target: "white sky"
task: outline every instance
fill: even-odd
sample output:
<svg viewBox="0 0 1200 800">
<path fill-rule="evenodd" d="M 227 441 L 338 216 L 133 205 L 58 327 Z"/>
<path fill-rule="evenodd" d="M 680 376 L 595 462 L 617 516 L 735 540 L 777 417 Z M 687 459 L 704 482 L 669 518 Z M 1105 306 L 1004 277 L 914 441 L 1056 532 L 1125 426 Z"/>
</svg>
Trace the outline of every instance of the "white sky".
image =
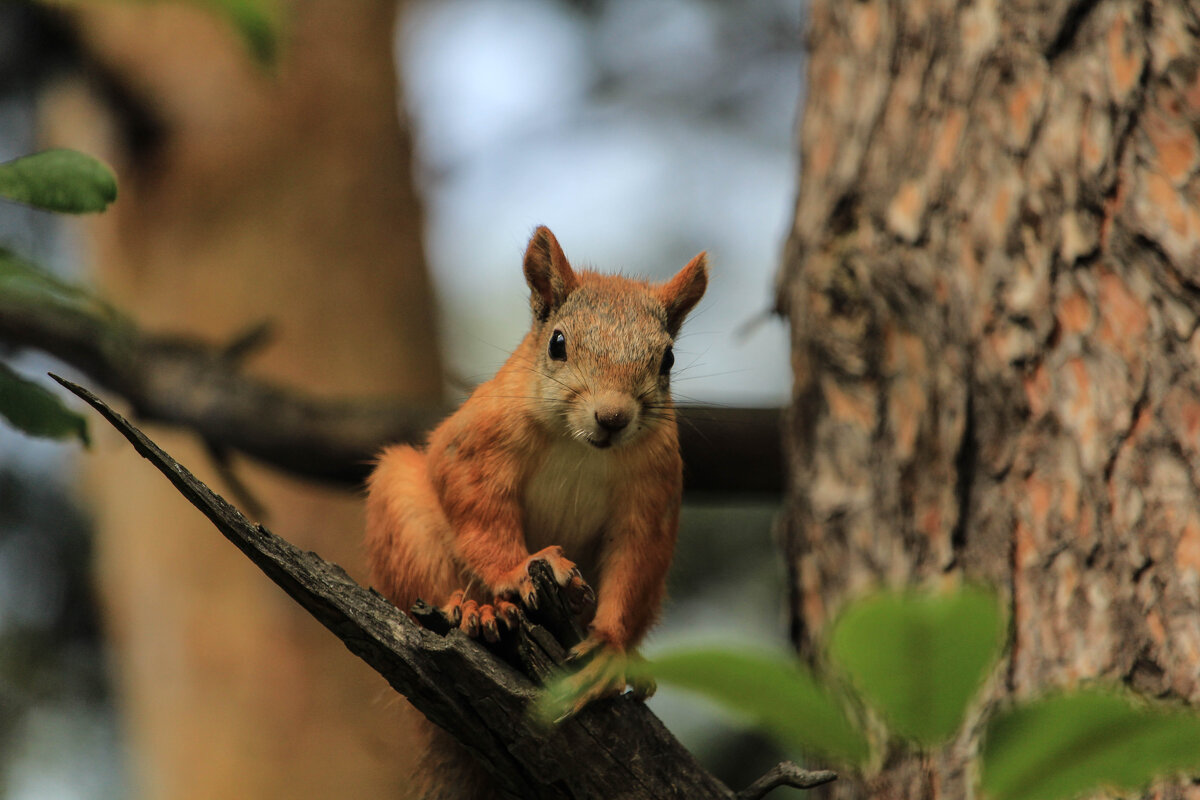
<svg viewBox="0 0 1200 800">
<path fill-rule="evenodd" d="M 775 404 L 786 402 L 790 373 L 783 324 L 771 319 L 743 337 L 737 332 L 765 312 L 792 207 L 797 174 L 791 134 L 802 80 L 798 33 L 791 51 L 761 47 L 762 28 L 778 17 L 800 21 L 798 1 L 733 4 L 734 13 L 714 12 L 709 4 L 681 1 L 602 4 L 598 20 L 543 0 L 429 0 L 416 6 L 399 33 L 402 69 L 417 138 L 428 217 L 427 247 L 442 307 L 444 347 L 452 375 L 472 384 L 489 377 L 528 328 L 527 292 L 519 268 L 526 239 L 538 223 L 552 227 L 572 262 L 663 280 L 701 250 L 709 251 L 713 272 L 708 295 L 686 325 L 678 347 L 677 396 L 724 403 Z"/>
</svg>

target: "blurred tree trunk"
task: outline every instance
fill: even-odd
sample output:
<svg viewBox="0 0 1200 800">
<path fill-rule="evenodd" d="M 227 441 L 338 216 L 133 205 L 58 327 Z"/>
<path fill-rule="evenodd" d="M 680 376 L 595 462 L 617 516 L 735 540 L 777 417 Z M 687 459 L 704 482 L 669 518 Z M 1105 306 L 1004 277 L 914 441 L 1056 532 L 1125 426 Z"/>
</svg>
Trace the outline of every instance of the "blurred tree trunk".
<svg viewBox="0 0 1200 800">
<path fill-rule="evenodd" d="M 398 107 L 393 55 L 393 0 L 311 0 L 290 6 L 280 64 L 266 70 L 256 65 L 229 26 L 189 4 L 95 4 L 77 17 L 85 46 L 106 75 L 109 117 L 100 117 L 75 87 L 63 86 L 45 103 L 52 137 L 108 157 L 121 179 L 121 199 L 93 226 L 87 243 L 100 289 L 150 328 L 230 341 L 256 321 L 272 321 L 277 337 L 246 365 L 256 373 L 330 395 L 394 395 L 436 400 L 442 385 L 430 289 L 423 262 L 421 209 L 414 193 L 409 135 Z M 264 577 L 113 433 L 96 425 L 99 441 L 85 464 L 97 521 L 98 578 L 113 648 L 138 795 L 156 798 L 281 797 L 403 797 L 413 749 L 406 740 L 403 705 L 381 680 Z M 247 462 L 234 465 L 275 526 L 300 547 L 316 550 L 363 581 L 361 498 L 281 476 Z M 211 465 L 199 443 L 182 434 L 157 429 L 153 434 L 189 465 Z M 211 468 L 199 477 L 229 490 Z"/>
<path fill-rule="evenodd" d="M 1124 682 L 1151 695 L 1200 700 L 1200 278 L 1200 19 L 1194 3 L 1075 0 L 1040 3 L 815 0 L 811 6 L 808 98 L 800 138 L 804 171 L 778 295 L 793 329 L 794 397 L 788 432 L 791 467 L 787 529 L 795 645 L 812 658 L 825 627 L 847 597 L 873 583 L 937 582 L 945 576 L 983 579 L 1001 586 L 1011 602 L 1011 657 L 995 689 L 996 697 L 1021 696 L 1095 677 Z M 962 767 L 976 740 L 970 731 L 962 740 L 923 759 L 894 753 L 865 784 L 840 779 L 830 793 L 839 797 L 970 797 L 972 775 Z M 1174 785 L 1162 797 L 1184 796 Z"/>
</svg>

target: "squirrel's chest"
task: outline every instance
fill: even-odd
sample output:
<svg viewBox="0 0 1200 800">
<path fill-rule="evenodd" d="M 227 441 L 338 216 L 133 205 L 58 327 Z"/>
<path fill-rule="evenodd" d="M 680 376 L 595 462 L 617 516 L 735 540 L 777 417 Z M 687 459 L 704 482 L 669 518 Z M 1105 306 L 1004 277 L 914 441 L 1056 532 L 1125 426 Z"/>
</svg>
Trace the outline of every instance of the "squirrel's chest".
<svg viewBox="0 0 1200 800">
<path fill-rule="evenodd" d="M 593 451 L 575 442 L 563 441 L 552 445 L 545 454 L 544 460 L 528 479 L 524 487 L 522 507 L 527 547 L 532 551 L 559 544 L 567 551 L 568 557 L 581 558 L 603 531 L 611 514 L 613 475 L 611 454 L 599 450 Z"/>
</svg>

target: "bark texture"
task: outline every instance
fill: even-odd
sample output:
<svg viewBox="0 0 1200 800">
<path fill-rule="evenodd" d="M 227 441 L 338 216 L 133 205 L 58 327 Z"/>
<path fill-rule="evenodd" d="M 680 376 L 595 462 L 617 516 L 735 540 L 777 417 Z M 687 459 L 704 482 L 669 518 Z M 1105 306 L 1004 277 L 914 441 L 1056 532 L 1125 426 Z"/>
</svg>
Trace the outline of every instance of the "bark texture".
<svg viewBox="0 0 1200 800">
<path fill-rule="evenodd" d="M 796 646 L 813 658 L 823 630 L 847 597 L 873 583 L 925 582 L 963 575 L 1002 586 L 1011 601 L 1011 658 L 994 689 L 994 699 L 1095 678 L 1122 681 L 1150 694 L 1200 701 L 1200 176 L 1200 11 L 1194 3 L 1075 0 L 1043 3 L 934 0 L 843 2 L 819 0 L 810 6 L 808 98 L 799 139 L 804 170 L 777 297 L 792 326 L 795 385 L 788 434 L 791 469 L 786 532 Z M 972 774 L 963 767 L 976 742 L 970 730 L 959 742 L 921 759 L 892 753 L 866 782 L 838 781 L 836 797 L 972 797 Z M 1163 798 L 1193 797 L 1197 788 L 1174 783 L 1161 789 Z"/>
<path fill-rule="evenodd" d="M 247 373 L 325 396 L 382 395 L 422 402 L 439 401 L 442 383 L 421 240 L 421 212 L 413 189 L 408 134 L 398 109 L 392 35 L 396 4 L 390 0 L 306 0 L 288 4 L 281 58 L 271 69 L 257 66 L 226 22 L 195 4 L 83 3 L 75 19 L 101 100 L 101 114 L 76 85 L 63 85 L 47 99 L 44 117 L 52 137 L 110 160 L 119 175 L 121 198 L 88 229 L 95 281 L 102 293 L 148 328 L 225 343 L 264 318 L 275 322 L 276 341 L 244 360 Z M 403 703 L 383 693 L 377 679 L 219 540 L 170 487 L 138 467 L 138 458 L 112 433 L 98 438 L 86 478 L 96 515 L 98 581 L 131 751 L 135 794 L 150 798 L 404 796 L 413 749 L 404 741 Z M 351 494 L 304 483 L 238 460 L 235 470 L 274 523 L 289 530 L 299 546 L 320 551 L 362 576 L 360 499 Z M 195 436 L 158 430 L 154 434 L 224 490 L 229 488 Z"/>
<path fill-rule="evenodd" d="M 256 326 L 221 347 L 180 335 L 147 333 L 114 310 L 99 306 L 34 305 L 21 298 L 0 296 L 0 343 L 39 349 L 57 357 L 120 396 L 140 420 L 185 428 L 220 452 L 236 451 L 290 475 L 360 489 L 371 471 L 375 455 L 388 443 L 420 443 L 436 424 L 454 410 L 449 404 L 376 397 L 333 397 L 311 393 L 243 373 L 240 365 L 270 339 L 269 327 Z M 693 496 L 749 495 L 778 496 L 784 487 L 779 409 L 690 406 L 676 406 L 680 425 L 680 443 L 685 465 L 685 490 Z"/>
</svg>

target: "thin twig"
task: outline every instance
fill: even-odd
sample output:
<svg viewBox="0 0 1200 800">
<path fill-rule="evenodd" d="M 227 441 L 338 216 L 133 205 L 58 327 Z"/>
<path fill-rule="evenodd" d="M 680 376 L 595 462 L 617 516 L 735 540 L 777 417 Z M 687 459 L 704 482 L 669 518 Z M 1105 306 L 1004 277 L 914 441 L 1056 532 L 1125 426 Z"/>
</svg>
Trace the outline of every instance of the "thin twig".
<svg viewBox="0 0 1200 800">
<path fill-rule="evenodd" d="M 737 800 L 758 800 L 776 787 L 785 786 L 802 789 L 809 789 L 831 782 L 837 778 L 837 773 L 828 770 L 812 771 L 803 769 L 790 760 L 779 764 L 759 779 L 736 795 Z"/>
<path fill-rule="evenodd" d="M 139 419 L 179 426 L 194 432 L 213 447 L 233 449 L 297 476 L 346 485 L 361 485 L 381 447 L 392 442 L 418 443 L 451 409 L 443 404 L 408 403 L 386 398 L 324 399 L 238 372 L 237 355 L 260 344 L 268 329 L 261 325 L 232 346 L 217 346 L 191 339 L 149 334 L 128 320 L 86 304 L 33 304 L 18 296 L 0 293 L 0 342 L 42 350 L 66 362 L 125 400 Z M 780 429 L 782 413 L 779 409 L 686 406 L 679 408 L 681 446 L 685 464 L 685 489 L 692 495 L 741 495 L 778 496 L 784 488 Z"/>
</svg>

